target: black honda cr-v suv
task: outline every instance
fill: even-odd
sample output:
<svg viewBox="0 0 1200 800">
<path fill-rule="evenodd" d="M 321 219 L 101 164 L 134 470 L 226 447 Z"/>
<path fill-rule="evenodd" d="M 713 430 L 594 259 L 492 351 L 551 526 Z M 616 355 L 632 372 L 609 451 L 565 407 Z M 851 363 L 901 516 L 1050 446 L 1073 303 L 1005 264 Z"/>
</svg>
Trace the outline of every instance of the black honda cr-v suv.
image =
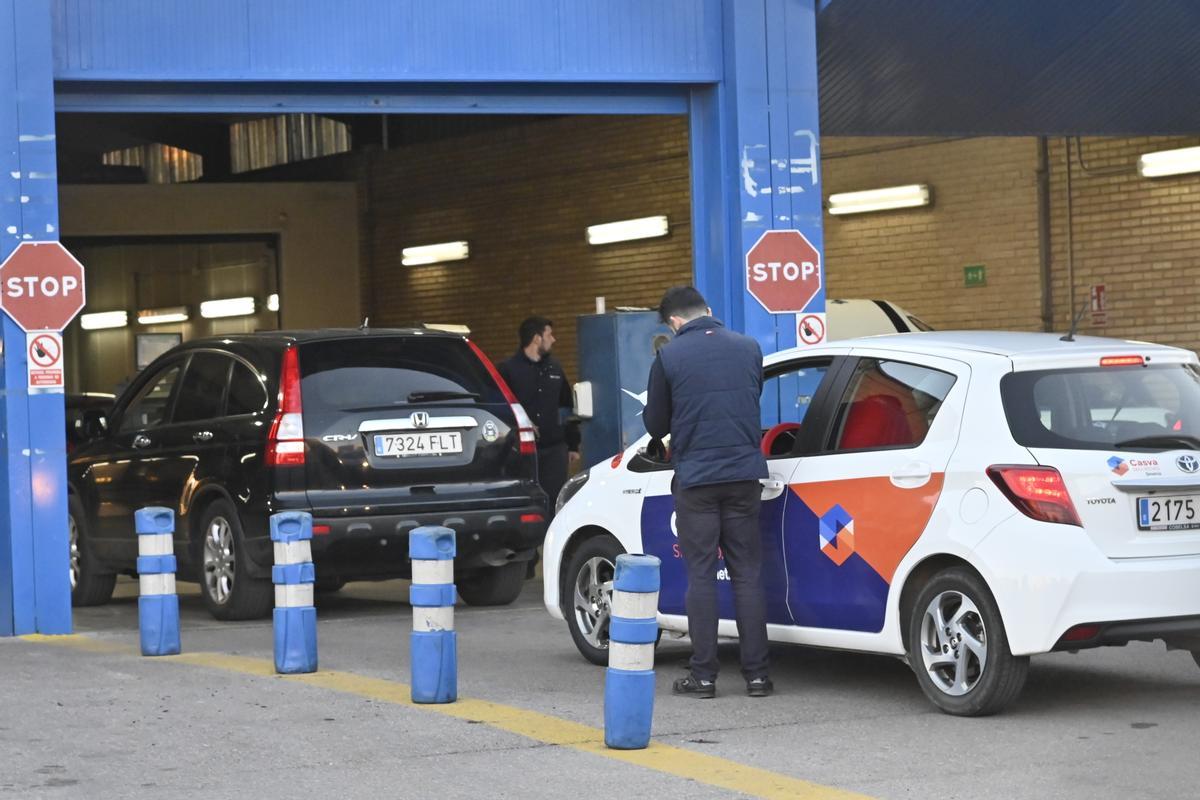
<svg viewBox="0 0 1200 800">
<path fill-rule="evenodd" d="M 526 414 L 485 355 L 465 337 L 423 329 L 271 332 L 196 340 L 175 348 L 152 363 L 116 401 L 104 433 L 72 454 L 68 466 L 73 598 L 77 605 L 105 603 L 112 594 L 116 573 L 135 573 L 137 553 L 133 513 L 142 506 L 167 506 L 177 511 L 175 546 L 180 578 L 198 581 L 205 604 L 217 619 L 244 619 L 266 614 L 273 604 L 269 515 L 282 510 L 305 510 L 313 515 L 313 551 L 319 589 L 336 589 L 348 580 L 410 577 L 407 532 L 420 525 L 444 525 L 457 531 L 456 583 L 465 602 L 483 606 L 514 601 L 545 533 L 546 497 L 536 483 L 536 435 Z"/>
</svg>

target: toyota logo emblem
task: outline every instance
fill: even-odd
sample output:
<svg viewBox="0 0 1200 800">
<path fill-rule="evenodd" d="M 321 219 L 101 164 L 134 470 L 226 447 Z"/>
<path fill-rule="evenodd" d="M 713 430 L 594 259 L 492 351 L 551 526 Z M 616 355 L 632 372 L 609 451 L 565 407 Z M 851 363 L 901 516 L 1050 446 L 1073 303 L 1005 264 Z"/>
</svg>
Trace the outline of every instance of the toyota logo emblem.
<svg viewBox="0 0 1200 800">
<path fill-rule="evenodd" d="M 1177 465 L 1184 473 L 1195 473 L 1200 467 L 1200 460 L 1192 455 L 1181 455 L 1176 460 Z"/>
<path fill-rule="evenodd" d="M 411 421 L 414 428 L 424 428 L 428 427 L 429 421 L 429 416 L 427 412 L 421 411 L 412 413 L 411 417 Z"/>
</svg>

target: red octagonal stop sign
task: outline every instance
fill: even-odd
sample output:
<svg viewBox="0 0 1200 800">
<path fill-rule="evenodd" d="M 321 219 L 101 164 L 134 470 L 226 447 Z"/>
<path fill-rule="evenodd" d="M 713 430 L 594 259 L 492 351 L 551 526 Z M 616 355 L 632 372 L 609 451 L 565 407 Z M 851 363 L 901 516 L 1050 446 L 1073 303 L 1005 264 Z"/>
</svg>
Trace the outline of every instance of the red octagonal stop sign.
<svg viewBox="0 0 1200 800">
<path fill-rule="evenodd" d="M 0 306 L 23 330 L 62 330 L 79 313 L 85 303 L 84 268 L 59 242 L 22 242 L 0 266 Z"/>
<path fill-rule="evenodd" d="M 801 313 L 820 291 L 823 279 L 820 254 L 799 230 L 772 230 L 764 233 L 746 255 L 746 290 L 761 303 L 766 310 L 772 313 Z"/>
</svg>

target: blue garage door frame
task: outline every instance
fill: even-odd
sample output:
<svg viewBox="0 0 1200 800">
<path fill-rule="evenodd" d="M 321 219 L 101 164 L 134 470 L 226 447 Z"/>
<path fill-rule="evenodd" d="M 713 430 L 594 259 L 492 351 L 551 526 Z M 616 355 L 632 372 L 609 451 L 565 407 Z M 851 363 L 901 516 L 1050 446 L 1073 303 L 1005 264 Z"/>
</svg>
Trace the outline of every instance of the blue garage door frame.
<svg viewBox="0 0 1200 800">
<path fill-rule="evenodd" d="M 55 0 L 50 6 L 14 0 L 0 2 L 0 157 L 7 189 L 0 197 L 0 260 L 21 241 L 58 239 L 53 116 L 56 112 L 474 114 L 675 114 L 689 117 L 694 276 L 718 316 L 758 339 L 765 353 L 796 344 L 795 316 L 768 314 L 745 290 L 744 255 L 768 228 L 798 229 L 822 250 L 815 0 L 494 0 L 438 0 L 344 0 L 335 5 L 317 0 L 161 0 L 151 7 L 137 0 Z M 61 395 L 30 396 L 24 379 L 24 334 L 5 316 L 0 418 L 9 456 L 0 467 L 0 635 L 69 632 L 64 424 Z"/>
</svg>

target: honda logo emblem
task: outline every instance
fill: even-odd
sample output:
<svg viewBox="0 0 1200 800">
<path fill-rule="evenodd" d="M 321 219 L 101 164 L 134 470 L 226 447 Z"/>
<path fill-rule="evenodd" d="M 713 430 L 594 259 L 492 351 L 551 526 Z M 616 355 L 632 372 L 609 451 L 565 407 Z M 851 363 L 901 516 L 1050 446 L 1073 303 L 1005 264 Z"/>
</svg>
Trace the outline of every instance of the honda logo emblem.
<svg viewBox="0 0 1200 800">
<path fill-rule="evenodd" d="M 429 424 L 429 413 L 422 411 L 418 411 L 411 414 L 411 421 L 414 428 L 426 428 Z"/>
</svg>

